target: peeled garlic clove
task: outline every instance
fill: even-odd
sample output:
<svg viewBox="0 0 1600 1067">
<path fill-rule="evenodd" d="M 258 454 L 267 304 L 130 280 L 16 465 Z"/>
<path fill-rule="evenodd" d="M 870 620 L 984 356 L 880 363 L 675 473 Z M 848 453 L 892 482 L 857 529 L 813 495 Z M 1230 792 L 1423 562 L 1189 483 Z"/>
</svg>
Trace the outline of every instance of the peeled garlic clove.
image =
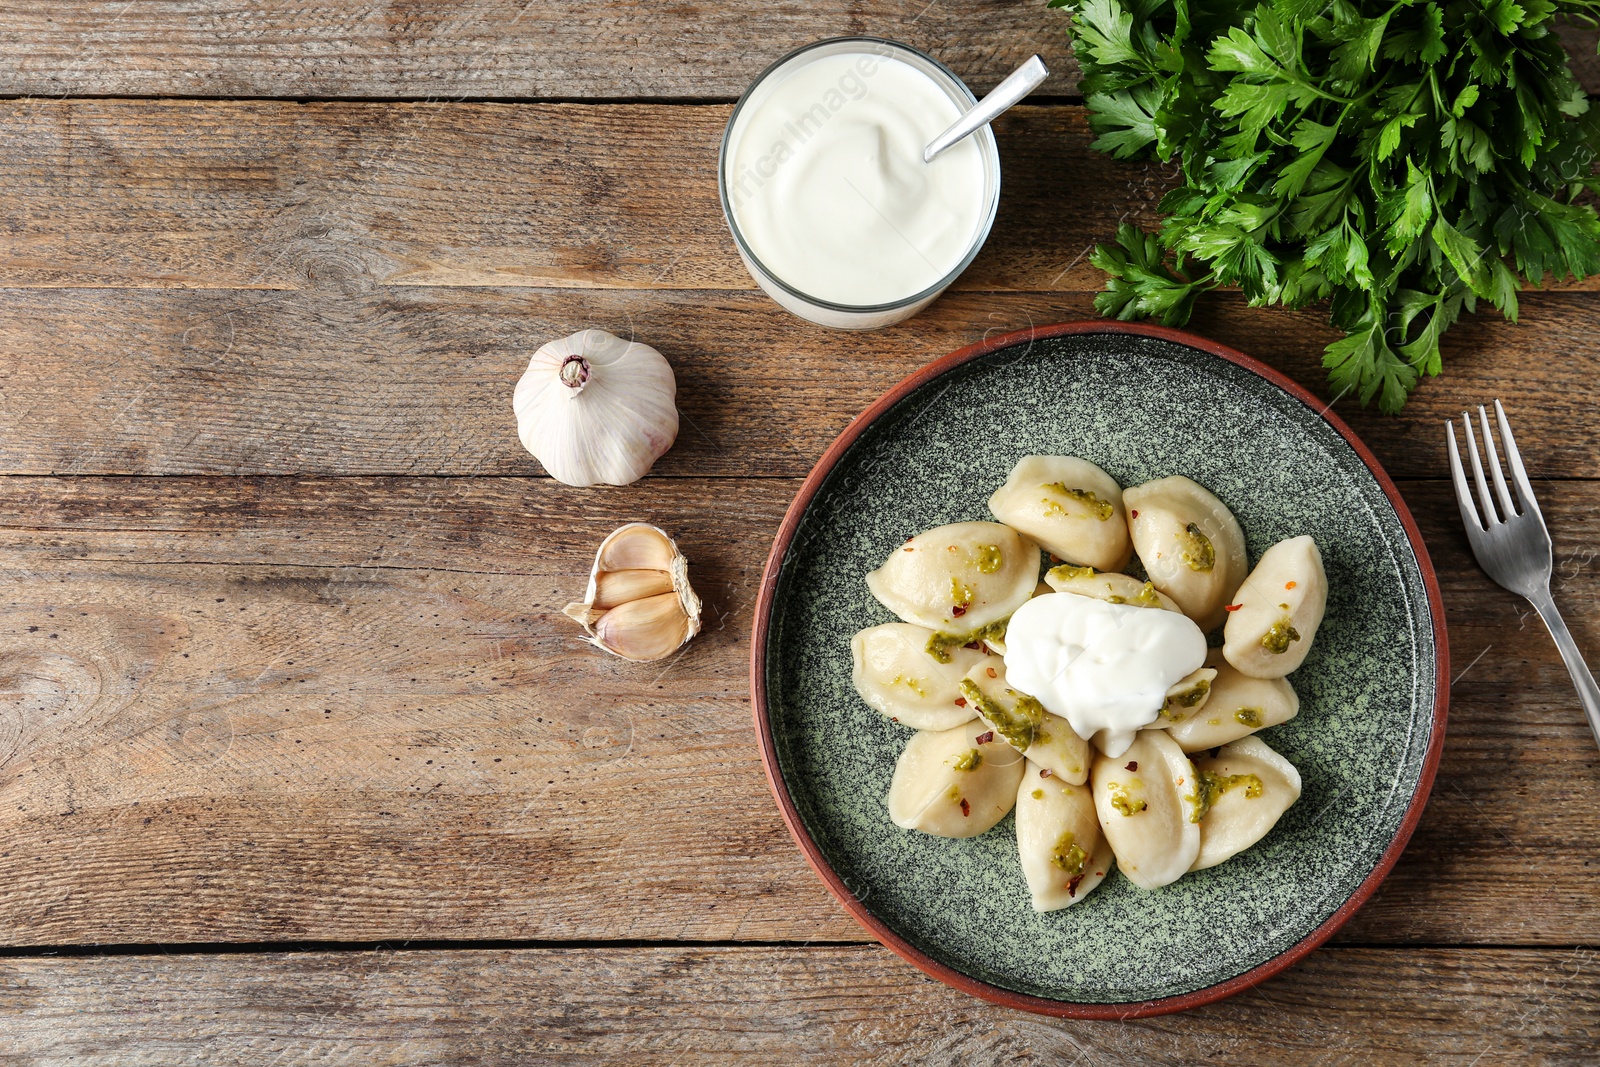
<svg viewBox="0 0 1600 1067">
<path fill-rule="evenodd" d="M 626 485 L 638 480 L 673 443 L 678 432 L 674 373 L 664 357 L 654 349 L 593 328 L 544 345 L 533 356 L 515 389 L 513 403 L 521 442 L 556 480 L 579 487 L 599 484 Z"/>
<path fill-rule="evenodd" d="M 690 621 L 675 593 L 669 592 L 622 604 L 604 613 L 593 625 L 595 644 L 626 659 L 638 661 L 653 661 L 669 656 L 690 637 Z"/>
<path fill-rule="evenodd" d="M 672 654 L 700 629 L 701 602 L 689 584 L 686 561 L 670 537 L 657 528 L 643 523 L 630 523 L 614 531 L 599 545 L 584 600 L 567 605 L 564 613 L 581 623 L 595 645 L 622 658 L 639 661 L 658 660 Z"/>
</svg>

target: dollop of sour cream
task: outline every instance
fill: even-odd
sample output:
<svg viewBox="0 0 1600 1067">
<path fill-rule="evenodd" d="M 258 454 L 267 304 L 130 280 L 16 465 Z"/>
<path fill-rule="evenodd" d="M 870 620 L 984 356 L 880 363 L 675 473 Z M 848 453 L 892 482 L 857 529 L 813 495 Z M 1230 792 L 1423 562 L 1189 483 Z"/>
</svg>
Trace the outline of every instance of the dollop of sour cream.
<svg viewBox="0 0 1600 1067">
<path fill-rule="evenodd" d="M 731 213 L 749 249 L 769 272 L 807 296 L 849 306 L 891 304 L 932 288 L 960 264 L 975 240 L 986 211 L 984 163 L 976 137 L 958 143 L 931 163 L 922 161 L 923 147 L 957 119 L 963 111 L 927 73 L 890 55 L 830 54 L 777 72 L 750 95 L 730 132 L 725 179 Z"/>
<path fill-rule="evenodd" d="M 1032 598 L 1013 613 L 1007 629 L 1004 661 L 1009 684 L 1037 699 L 1047 710 L 1066 719 L 1078 735 L 1088 740 L 1101 733 L 1097 743 L 1107 756 L 1118 757 L 1130 746 L 1138 729 L 1156 720 L 1169 687 L 1202 666 L 1207 652 L 1206 637 L 1193 621 L 1176 612 L 1103 601 L 1071 593 L 1060 592 Z"/>
</svg>

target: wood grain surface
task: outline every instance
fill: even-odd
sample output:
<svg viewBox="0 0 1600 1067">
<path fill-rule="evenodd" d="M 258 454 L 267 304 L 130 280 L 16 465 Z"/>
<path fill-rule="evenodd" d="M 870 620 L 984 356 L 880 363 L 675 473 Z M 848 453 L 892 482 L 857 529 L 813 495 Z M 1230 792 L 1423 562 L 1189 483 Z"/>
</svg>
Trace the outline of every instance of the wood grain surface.
<svg viewBox="0 0 1600 1067">
<path fill-rule="evenodd" d="M 724 221 L 717 190 L 717 154 L 730 106 L 230 101 L 0 100 L 0 181 L 9 185 L 12 216 L 0 234 L 0 286 L 316 290 L 350 298 L 385 286 L 472 286 L 648 290 L 754 290 Z M 1175 166 L 1110 160 L 1088 150 L 1093 137 L 1082 106 L 1016 106 L 994 124 L 1004 168 L 1001 204 L 989 241 L 954 287 L 961 290 L 1094 293 L 1104 279 L 1086 257 L 1125 220 L 1155 229 L 1157 203 L 1177 178 Z M 1599 277 L 1559 287 L 1600 290 Z"/>
<path fill-rule="evenodd" d="M 1042 93 L 1075 94 L 1079 74 L 1066 43 L 1067 16 L 1037 0 L 816 0 L 732 0 L 709 4 L 616 0 L 600 6 L 572 0 L 463 0 L 447 5 L 411 0 L 373 4 L 344 0 L 263 0 L 253 3 L 197 4 L 176 0 L 58 0 L 46 6 L 11 0 L 0 9 L 1 95 L 36 96 L 372 97 L 446 99 L 734 99 L 770 61 L 794 48 L 824 37 L 866 34 L 887 37 L 925 49 L 951 67 L 981 95 L 1035 52 L 1053 72 Z M 1576 69 L 1590 93 L 1600 88 L 1592 31 L 1576 26 L 1563 32 Z"/>
<path fill-rule="evenodd" d="M 19 430 L 0 439 L 0 469 L 29 473 L 524 473 L 534 469 L 509 432 L 507 396 L 529 350 L 548 338 L 595 324 L 651 342 L 677 361 L 686 429 L 659 472 L 801 475 L 852 416 L 925 360 L 998 330 L 1094 315 L 1090 294 L 1101 283 L 1082 257 L 1129 209 L 1142 222 L 1167 182 L 1158 168 L 1111 164 L 1089 153 L 1081 107 L 1019 108 L 1003 120 L 1010 182 L 993 241 L 934 312 L 872 335 L 841 334 L 797 322 L 751 289 L 720 216 L 713 187 L 715 138 L 727 109 L 714 107 L 293 104 L 273 102 L 15 101 L 0 107 L 0 124 L 23 149 L 0 160 L 21 209 L 0 242 L 0 339 L 0 410 Z M 1446 336 L 1449 378 L 1425 384 L 1402 421 L 1369 415 L 1343 396 L 1335 402 L 1396 475 L 1435 476 L 1443 470 L 1442 434 L 1414 430 L 1496 395 L 1545 446 L 1541 461 L 1568 476 L 1596 477 L 1600 431 L 1576 385 L 1595 380 L 1588 298 L 1569 291 L 1526 294 L 1519 327 L 1490 312 L 1466 319 Z M 1322 310 L 1252 309 L 1225 292 L 1201 302 L 1193 327 L 1274 364 L 1331 401 L 1318 362 L 1333 337 Z"/>
<path fill-rule="evenodd" d="M 1549 1067 L 1589 1064 L 1600 1033 L 1600 972 L 1593 950 L 1324 949 L 1287 973 L 1235 998 L 1179 1016 L 1133 1022 L 1085 1023 L 1028 1016 L 952 993 L 876 946 L 669 947 L 146 956 L 97 959 L 0 960 L 0 1008 L 9 1022 L 0 1065 L 70 1062 L 88 1067 L 155 1067 L 177 1062 L 282 1062 L 397 1067 L 602 1063 L 620 1065 L 791 1063 L 858 1067 L 1093 1064 L 1097 1067 L 1189 1067 L 1195 1063 L 1322 1067 L 1385 1063 L 1472 1067 L 1506 1064 Z"/>
<path fill-rule="evenodd" d="M 829 36 L 872 34 L 923 47 L 959 72 L 981 94 L 1031 55 L 1040 52 L 1054 72 L 1045 92 L 1071 92 L 1077 78 L 1065 41 L 1066 16 L 1032 0 L 966 0 L 961 4 L 911 0 L 779 0 L 654 4 L 638 0 L 617 0 L 601 5 L 569 0 L 469 0 L 443 5 L 425 0 L 226 3 L 198 5 L 177 0 L 66 0 L 48 5 L 7 3 L 0 31 L 0 51 L 12 57 L 0 73 L 0 95 L 119 95 L 123 96 L 695 99 L 736 97 L 768 63 L 795 47 Z"/>
<path fill-rule="evenodd" d="M 652 479 L 630 491 L 576 490 L 543 479 L 5 478 L 5 592 L 0 614 L 0 941 L 13 945 L 416 938 L 857 940 L 865 937 L 804 866 L 767 795 L 751 731 L 745 664 L 754 594 L 766 550 L 795 481 Z M 1362 943 L 1575 945 L 1600 941 L 1600 891 L 1590 862 L 1600 841 L 1600 760 L 1553 646 L 1522 603 L 1492 588 L 1470 561 L 1447 486 L 1433 480 L 1405 485 L 1440 570 L 1457 664 L 1448 744 L 1432 802 L 1400 867 L 1342 936 Z M 581 592 L 598 532 L 644 517 L 679 536 L 707 608 L 708 630 L 671 663 L 631 665 L 588 647 L 559 609 Z M 1542 500 L 1562 547 L 1557 594 L 1584 647 L 1600 648 L 1600 587 L 1589 546 L 1600 540 L 1600 483 L 1555 482 Z"/>
<path fill-rule="evenodd" d="M 14 215 L 0 235 L 0 285 L 334 290 L 351 295 L 379 286 L 468 285 L 656 289 L 754 289 L 735 251 L 717 196 L 717 154 L 730 106 L 203 101 L 27 100 L 0 101 L 0 180 L 16 190 L 7 197 Z M 1107 165 L 1087 149 L 1092 137 L 1081 108 L 1024 106 L 1005 115 L 996 128 L 1005 167 L 1002 206 L 991 243 L 959 281 L 961 288 L 1095 291 L 1101 283 L 1084 254 L 1126 217 L 1148 222 L 1172 172 L 1156 164 Z"/>
<path fill-rule="evenodd" d="M 951 293 L 905 324 L 869 334 L 830 331 L 798 322 L 758 292 L 447 289 L 260 293 L 93 289 L 0 291 L 0 470 L 21 474 L 317 474 L 516 475 L 541 473 L 517 440 L 509 396 L 533 349 L 547 340 L 594 325 L 653 344 L 674 363 L 682 421 L 678 442 L 654 469 L 660 476 L 801 477 L 852 418 L 890 387 L 931 359 L 1000 331 L 1095 316 L 1089 294 Z M 1443 477 L 1447 471 L 1442 423 L 1465 408 L 1500 396 L 1514 417 L 1531 472 L 1543 477 L 1600 477 L 1600 431 L 1588 386 L 1600 376 L 1600 354 L 1592 343 L 1595 300 L 1584 293 L 1528 296 L 1519 326 L 1490 313 L 1464 319 L 1445 336 L 1446 376 L 1423 384 L 1399 420 L 1361 409 L 1347 396 L 1332 402 L 1396 477 Z M 1251 309 L 1235 294 L 1211 294 L 1191 328 L 1263 360 L 1331 401 L 1320 364 L 1323 345 L 1335 337 L 1318 310 Z"/>
</svg>

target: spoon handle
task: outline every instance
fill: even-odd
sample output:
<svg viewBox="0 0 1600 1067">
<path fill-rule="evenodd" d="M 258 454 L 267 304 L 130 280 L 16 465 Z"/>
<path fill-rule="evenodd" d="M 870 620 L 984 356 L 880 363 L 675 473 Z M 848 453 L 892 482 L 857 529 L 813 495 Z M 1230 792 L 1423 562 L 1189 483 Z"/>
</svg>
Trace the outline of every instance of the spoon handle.
<svg viewBox="0 0 1600 1067">
<path fill-rule="evenodd" d="M 1006 78 L 951 126 L 926 146 L 923 156 L 925 162 L 929 162 L 959 141 L 985 125 L 1033 91 L 1049 74 L 1040 57 L 1035 55 Z"/>
</svg>

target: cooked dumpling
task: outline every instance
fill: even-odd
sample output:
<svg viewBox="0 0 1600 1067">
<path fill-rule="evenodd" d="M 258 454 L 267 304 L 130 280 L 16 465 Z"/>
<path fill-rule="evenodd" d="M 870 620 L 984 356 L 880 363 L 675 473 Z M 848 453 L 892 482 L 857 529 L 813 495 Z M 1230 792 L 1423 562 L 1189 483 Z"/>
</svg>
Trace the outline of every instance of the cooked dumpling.
<svg viewBox="0 0 1600 1067">
<path fill-rule="evenodd" d="M 1195 771 L 1188 757 L 1163 730 L 1141 731 L 1133 743 L 1116 758 L 1100 755 L 1093 763 L 1091 787 L 1102 832 L 1110 843 L 1123 874 L 1139 888 L 1154 889 L 1171 883 L 1191 868 L 1200 852 L 1199 826 L 1193 819 L 1197 801 L 1193 794 Z"/>
<path fill-rule="evenodd" d="M 1003 740 L 1035 762 L 1071 783 L 1080 784 L 1087 780 L 1089 764 L 1089 744 L 1075 732 L 1067 720 L 1050 713 L 1034 698 L 1008 686 L 1003 662 L 990 661 L 975 666 L 960 683 L 960 691 L 976 709 L 978 714 Z"/>
<path fill-rule="evenodd" d="M 1096 572 L 1093 568 L 1064 565 L 1053 568 L 1046 572 L 1044 581 L 1053 591 L 1078 594 L 1113 603 L 1156 608 L 1182 613 L 1177 603 L 1154 587 L 1152 582 L 1142 582 L 1125 574 Z"/>
<path fill-rule="evenodd" d="M 1224 745 L 1261 729 L 1288 721 L 1298 713 L 1299 698 L 1286 679 L 1258 679 L 1242 674 L 1225 660 L 1220 649 L 1211 649 L 1207 657 L 1207 665 L 1217 671 L 1207 701 L 1201 711 L 1168 728 L 1168 732 L 1185 752 L 1193 753 Z"/>
<path fill-rule="evenodd" d="M 1003 657 L 1006 651 L 1005 634 L 1005 627 L 1001 625 L 993 625 L 985 629 L 981 637 L 981 643 L 989 652 Z M 1036 586 L 1032 597 L 1053 593 L 1052 588 L 1041 580 Z"/>
<path fill-rule="evenodd" d="M 1186 722 L 1204 708 L 1211 698 L 1212 690 L 1218 672 L 1214 667 L 1206 666 L 1198 669 L 1169 688 L 1163 705 L 1156 720 L 1145 729 L 1169 728 L 1175 724 Z"/>
<path fill-rule="evenodd" d="M 976 836 L 993 827 L 1013 807 L 1024 764 L 1023 757 L 1005 743 L 992 739 L 980 744 L 980 735 L 993 733 L 984 723 L 976 721 L 949 730 L 937 732 L 920 731 L 911 737 L 896 764 L 887 801 L 890 816 L 896 825 L 938 836 L 956 838 Z"/>
<path fill-rule="evenodd" d="M 1262 839 L 1300 796 L 1302 783 L 1297 768 L 1257 737 L 1246 737 L 1223 747 L 1215 757 L 1197 757 L 1194 762 L 1199 776 L 1201 849 L 1191 869 L 1198 870 L 1220 864 Z"/>
<path fill-rule="evenodd" d="M 990 497 L 989 508 L 1000 521 L 1016 529 L 1062 559 L 1103 570 L 1118 571 L 1125 566 L 1132 555 L 1121 490 L 1117 482 L 1096 465 L 1076 457 L 1024 456 L 1013 468 L 1005 484 Z"/>
<path fill-rule="evenodd" d="M 920 534 L 895 550 L 881 567 L 865 576 L 869 589 L 880 602 L 904 621 L 948 633 L 979 637 L 975 632 L 1001 621 L 1031 597 L 1038 581 L 1040 557 L 1038 548 L 1024 540 L 1010 527 L 990 522 L 964 522 L 938 527 Z"/>
<path fill-rule="evenodd" d="M 928 643 L 934 631 L 904 623 L 890 623 L 864 629 L 852 637 L 853 682 L 859 695 L 869 706 L 901 724 L 920 730 L 947 730 L 975 718 L 977 712 L 959 692 L 959 683 L 966 672 L 990 658 L 980 651 L 958 646 L 945 650 L 943 663 L 928 652 Z"/>
<path fill-rule="evenodd" d="M 1311 536 L 1301 536 L 1277 543 L 1265 552 L 1235 595 L 1236 608 L 1228 612 L 1224 649 L 1227 660 L 1242 673 L 1258 678 L 1279 678 L 1298 668 L 1306 657 L 1324 615 L 1329 587 L 1320 552 Z"/>
<path fill-rule="evenodd" d="M 1133 546 L 1155 588 L 1171 597 L 1203 630 L 1210 631 L 1223 622 L 1228 599 L 1245 578 L 1248 560 L 1243 532 L 1230 510 L 1205 488 L 1184 476 L 1171 476 L 1130 488 L 1124 494 Z"/>
<path fill-rule="evenodd" d="M 1015 822 L 1019 859 L 1036 912 L 1045 912 L 1065 908 L 1083 899 L 1108 875 L 1115 857 L 1100 832 L 1093 799 L 1088 786 L 1065 783 L 1053 775 L 1040 776 L 1041 768 L 1029 760 L 1017 793 Z"/>
</svg>

